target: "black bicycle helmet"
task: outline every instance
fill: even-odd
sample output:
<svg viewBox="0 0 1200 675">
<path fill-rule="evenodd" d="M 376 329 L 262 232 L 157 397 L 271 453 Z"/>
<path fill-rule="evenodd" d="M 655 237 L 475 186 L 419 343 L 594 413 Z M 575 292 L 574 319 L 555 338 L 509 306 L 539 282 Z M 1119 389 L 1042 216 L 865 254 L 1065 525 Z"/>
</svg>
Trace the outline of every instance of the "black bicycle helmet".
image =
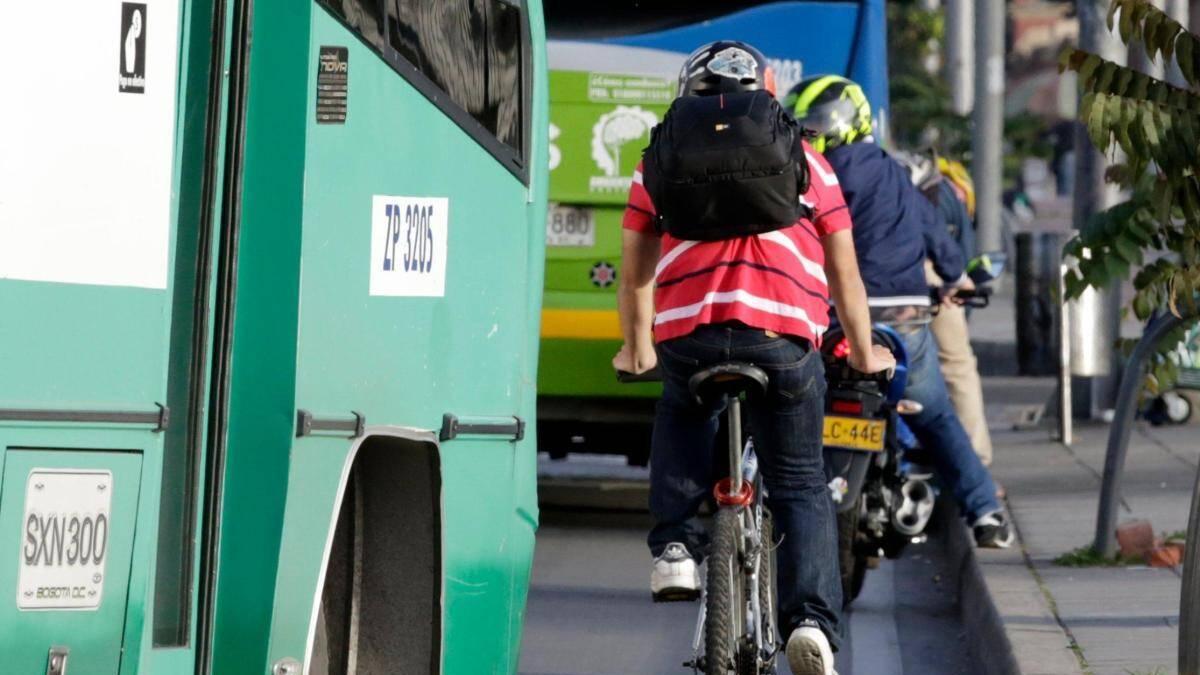
<svg viewBox="0 0 1200 675">
<path fill-rule="evenodd" d="M 757 49 L 746 43 L 738 41 L 721 40 L 709 43 L 695 50 L 686 60 L 679 76 L 679 96 L 698 95 L 727 94 L 763 90 L 775 95 L 775 75 L 765 56 Z"/>
</svg>

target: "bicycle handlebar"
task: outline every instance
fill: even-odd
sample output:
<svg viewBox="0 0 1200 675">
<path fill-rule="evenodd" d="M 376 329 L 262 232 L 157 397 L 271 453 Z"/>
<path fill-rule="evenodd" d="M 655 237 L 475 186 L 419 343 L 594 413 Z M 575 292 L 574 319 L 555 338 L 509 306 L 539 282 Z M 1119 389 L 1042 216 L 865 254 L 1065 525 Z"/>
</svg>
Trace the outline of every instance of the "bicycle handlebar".
<svg viewBox="0 0 1200 675">
<path fill-rule="evenodd" d="M 643 373 L 637 374 L 625 371 L 617 370 L 616 375 L 618 382 L 625 383 L 662 382 L 662 376 L 660 368 L 656 367 Z"/>
<path fill-rule="evenodd" d="M 989 306 L 993 288 L 989 286 L 981 286 L 970 290 L 962 289 L 947 289 L 939 287 L 931 287 L 930 292 L 931 301 L 936 305 L 940 304 L 947 295 L 951 295 L 958 300 L 960 305 L 972 308 L 984 308 Z"/>
</svg>

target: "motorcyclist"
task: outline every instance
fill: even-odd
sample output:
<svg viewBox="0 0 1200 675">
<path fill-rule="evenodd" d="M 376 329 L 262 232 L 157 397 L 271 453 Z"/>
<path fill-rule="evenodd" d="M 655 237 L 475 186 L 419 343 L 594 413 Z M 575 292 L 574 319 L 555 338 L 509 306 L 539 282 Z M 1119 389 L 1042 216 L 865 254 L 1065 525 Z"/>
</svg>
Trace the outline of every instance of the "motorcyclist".
<svg viewBox="0 0 1200 675">
<path fill-rule="evenodd" d="M 984 411 L 982 388 L 976 358 L 970 343 L 966 309 L 949 301 L 936 313 L 930 325 L 938 347 L 938 358 L 953 405 L 970 439 L 973 448 L 985 466 L 991 466 L 993 449 Z M 969 181 L 969 177 L 943 158 L 907 151 L 900 151 L 893 154 L 908 170 L 913 183 L 935 206 L 950 235 L 958 245 L 965 258 L 970 259 L 976 255 L 974 229 L 969 210 L 967 194 L 951 176 Z M 927 279 L 932 285 L 939 286 L 945 284 L 927 261 Z"/>
<path fill-rule="evenodd" d="M 951 292 L 974 289 L 964 271 L 965 259 L 930 202 L 912 185 L 905 169 L 875 142 L 869 102 L 860 86 L 844 77 L 830 75 L 805 79 L 792 89 L 783 102 L 803 125 L 817 134 L 813 146 L 822 151 L 838 176 L 854 224 L 853 237 L 874 317 L 899 325 L 910 361 L 905 396 L 922 404 L 923 411 L 905 418 L 970 524 L 978 546 L 1002 548 L 1010 546 L 1014 538 L 1011 522 L 997 496 L 997 490 L 989 472 L 977 456 L 949 398 L 938 360 L 936 343 L 928 326 L 931 305 L 924 267 L 927 257 L 940 278 L 947 281 Z"/>
<path fill-rule="evenodd" d="M 797 196 L 813 214 L 783 228 L 760 234 L 709 241 L 684 240 L 659 231 L 655 220 L 659 215 L 647 189 L 653 166 L 644 162 L 635 175 L 624 220 L 618 309 L 625 342 L 612 362 L 618 370 L 639 373 L 661 365 L 665 387 L 656 413 L 651 456 L 650 507 L 655 523 L 647 539 L 654 559 L 650 588 L 657 598 L 700 595 L 697 566 L 705 552 L 708 537 L 697 516 L 712 487 L 711 462 L 721 409 L 701 405 L 688 394 L 688 377 L 707 367 L 730 360 L 748 361 L 768 372 L 769 392 L 748 411 L 777 536 L 779 619 L 792 671 L 797 675 L 832 675 L 834 652 L 840 642 L 842 605 L 833 504 L 824 477 L 821 441 L 825 380 L 817 345 L 828 324 L 828 297 L 832 295 L 854 351 L 851 364 L 861 371 L 876 372 L 895 366 L 890 353 L 872 348 L 866 297 L 856 264 L 848 214 L 831 167 L 805 144 L 802 150 L 812 177 L 807 193 Z M 679 96 L 714 96 L 764 90 L 774 95 L 774 75 L 761 52 L 742 42 L 720 41 L 703 46 L 689 56 L 679 76 Z"/>
</svg>

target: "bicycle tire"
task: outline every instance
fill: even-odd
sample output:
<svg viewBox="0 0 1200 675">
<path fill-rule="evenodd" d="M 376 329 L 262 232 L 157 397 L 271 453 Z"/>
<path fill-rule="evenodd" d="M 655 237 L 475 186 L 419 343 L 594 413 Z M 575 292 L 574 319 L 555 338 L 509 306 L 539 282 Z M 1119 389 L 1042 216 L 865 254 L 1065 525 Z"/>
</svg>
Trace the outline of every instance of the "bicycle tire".
<svg viewBox="0 0 1200 675">
<path fill-rule="evenodd" d="M 866 559 L 855 551 L 855 544 L 858 537 L 859 521 L 862 508 L 862 497 L 861 494 L 851 509 L 837 514 L 839 563 L 843 597 L 843 606 L 849 606 L 860 594 L 864 584 L 867 567 Z"/>
<path fill-rule="evenodd" d="M 729 675 L 736 672 L 737 664 L 735 660 L 740 637 L 736 624 L 737 614 L 741 607 L 741 574 L 738 547 L 740 509 L 720 508 L 716 514 L 707 561 L 705 635 L 705 655 L 704 662 L 706 675 Z"/>
</svg>

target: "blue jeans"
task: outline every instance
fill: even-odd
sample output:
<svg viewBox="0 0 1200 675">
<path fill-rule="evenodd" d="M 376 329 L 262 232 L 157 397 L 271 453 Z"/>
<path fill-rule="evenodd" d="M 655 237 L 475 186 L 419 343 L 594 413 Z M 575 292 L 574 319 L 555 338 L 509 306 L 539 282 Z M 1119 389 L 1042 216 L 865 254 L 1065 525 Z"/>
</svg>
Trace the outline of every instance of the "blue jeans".
<svg viewBox="0 0 1200 675">
<path fill-rule="evenodd" d="M 701 407 L 688 393 L 688 378 L 703 368 L 729 360 L 749 362 L 763 369 L 771 379 L 766 399 L 754 399 L 743 407 L 745 420 L 752 432 L 778 541 L 777 572 L 781 635 L 785 637 L 805 619 L 817 622 L 836 648 L 840 640 L 841 593 L 834 508 L 823 470 L 822 425 L 826 383 L 820 355 L 807 344 L 766 335 L 764 331 L 732 324 L 702 326 L 689 335 L 660 343 L 659 355 L 664 381 L 663 396 L 657 407 L 651 455 L 650 508 L 655 524 L 647 538 L 652 554 L 658 557 L 670 542 L 683 542 L 699 561 L 707 546 L 707 532 L 696 515 L 714 485 L 713 456 L 722 404 Z"/>
<path fill-rule="evenodd" d="M 962 513 L 972 522 L 979 517 L 1000 508 L 995 485 L 988 471 L 974 451 L 969 438 L 955 412 L 947 391 L 938 360 L 935 339 L 927 326 L 903 336 L 908 354 L 908 380 L 904 396 L 923 405 L 922 413 L 905 417 L 906 422 L 921 443 L 923 455 L 929 457 L 942 480 L 951 491 Z"/>
</svg>

